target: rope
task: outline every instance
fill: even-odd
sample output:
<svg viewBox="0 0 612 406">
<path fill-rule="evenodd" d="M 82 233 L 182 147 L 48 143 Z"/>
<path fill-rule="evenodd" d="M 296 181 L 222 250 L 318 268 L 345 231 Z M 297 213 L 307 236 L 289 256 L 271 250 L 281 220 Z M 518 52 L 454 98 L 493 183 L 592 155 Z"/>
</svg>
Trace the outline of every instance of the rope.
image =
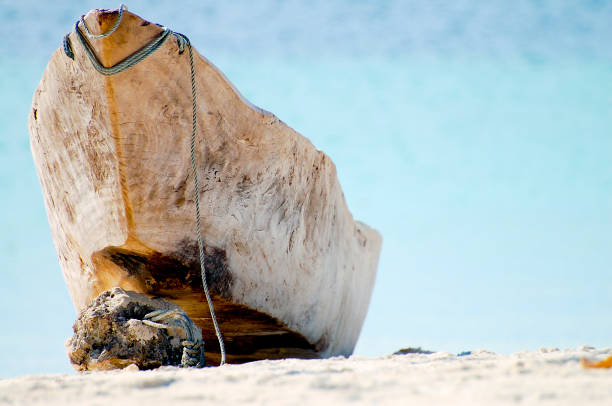
<svg viewBox="0 0 612 406">
<path fill-rule="evenodd" d="M 182 38 L 184 42 L 182 48 L 187 45 L 189 53 L 191 77 L 192 97 L 192 130 L 190 150 L 192 167 L 195 187 L 194 191 L 196 215 L 196 223 L 200 262 L 202 279 L 204 292 L 208 303 L 211 316 L 220 347 L 221 357 L 220 365 L 225 365 L 225 347 L 212 303 L 206 279 L 204 261 L 205 257 L 201 232 L 201 226 L 199 200 L 199 191 L 200 191 L 197 173 L 198 166 L 196 160 L 195 145 L 197 129 L 197 99 L 195 73 L 192 47 L 188 38 L 184 34 L 176 33 L 177 38 Z"/>
<path fill-rule="evenodd" d="M 84 48 L 86 53 L 95 69 L 100 73 L 106 76 L 111 76 L 122 72 L 142 61 L 158 49 L 162 45 L 163 45 L 173 32 L 169 29 L 165 27 L 159 36 L 151 41 L 133 54 L 114 65 L 110 67 L 106 67 L 100 63 L 91 47 L 79 28 L 79 21 L 77 21 L 75 25 L 75 31 L 80 41 Z"/>
<path fill-rule="evenodd" d="M 119 10 L 119 15 L 115 24 L 110 30 L 99 36 L 92 35 L 84 21 L 84 17 L 75 23 L 75 31 L 92 64 L 97 71 L 106 76 L 111 76 L 124 71 L 142 61 L 164 44 L 171 34 L 177 39 L 180 54 L 184 53 L 184 47 L 188 46 L 190 66 L 192 95 L 192 130 L 190 148 L 191 159 L 194 181 L 194 185 L 196 224 L 202 282 L 215 332 L 219 341 L 221 357 L 220 366 L 225 364 L 226 356 L 224 342 L 216 317 L 206 278 L 204 246 L 201 231 L 201 219 L 199 203 L 199 193 L 200 189 L 197 174 L 197 164 L 195 146 L 197 131 L 197 99 L 195 73 L 192 46 L 187 36 L 172 31 L 164 26 L 162 33 L 138 51 L 111 67 L 105 67 L 100 63 L 91 47 L 79 28 L 79 23 L 82 23 L 88 36 L 93 39 L 103 38 L 112 34 L 119 26 L 125 6 L 122 4 Z M 64 38 L 63 47 L 67 56 L 74 60 L 74 54 L 68 33 Z"/>
<path fill-rule="evenodd" d="M 195 338 L 195 325 L 184 311 L 176 309 L 174 310 L 157 310 L 146 314 L 142 322 L 149 326 L 160 329 L 167 329 L 170 327 L 180 327 L 186 332 L 187 339 L 182 341 L 183 351 L 181 362 L 181 367 L 194 367 L 201 368 L 205 366 L 204 347 L 203 340 Z M 158 323 L 161 321 L 167 322 L 167 324 Z"/>
<path fill-rule="evenodd" d="M 92 34 L 87 25 L 86 24 L 84 19 L 85 15 L 81 15 L 80 21 L 84 28 L 88 36 L 93 39 L 99 39 L 104 38 L 110 35 L 117 29 L 121 22 L 123 15 L 124 10 L 128 11 L 126 5 L 121 3 L 117 19 L 111 29 L 104 33 L 98 35 Z"/>
<path fill-rule="evenodd" d="M 73 52 L 69 36 L 70 36 L 70 32 L 64 36 L 63 41 L 63 48 L 65 53 L 69 58 L 74 60 L 74 52 Z"/>
</svg>

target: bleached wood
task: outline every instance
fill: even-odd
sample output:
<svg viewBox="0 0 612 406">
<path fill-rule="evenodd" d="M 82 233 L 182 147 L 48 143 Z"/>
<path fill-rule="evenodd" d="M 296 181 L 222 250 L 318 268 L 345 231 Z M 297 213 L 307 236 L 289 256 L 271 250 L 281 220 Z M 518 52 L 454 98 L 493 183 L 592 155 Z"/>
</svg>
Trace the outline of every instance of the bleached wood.
<svg viewBox="0 0 612 406">
<path fill-rule="evenodd" d="M 189 151 L 191 131 L 191 90 L 188 52 L 179 55 L 176 41 L 172 38 L 148 58 L 128 70 L 112 77 L 104 77 L 94 70 L 74 32 L 70 36 L 76 58 L 71 61 L 60 48 L 52 56 L 34 96 L 29 122 L 32 151 L 41 183 L 51 229 L 63 273 L 76 309 L 81 311 L 98 293 L 113 287 L 169 297 L 182 305 L 207 334 L 205 302 L 194 299 L 199 291 L 193 196 L 194 190 Z M 241 325 L 239 308 L 244 307 L 280 320 L 288 329 L 304 336 L 321 356 L 352 353 L 368 308 L 382 240 L 378 232 L 354 220 L 348 209 L 331 159 L 275 116 L 248 103 L 216 67 L 194 50 L 198 95 L 198 139 L 197 144 L 203 236 L 210 260 L 211 289 L 217 301 L 225 303 L 228 310 L 219 314 L 223 326 Z M 110 66 L 141 47 L 159 32 L 160 28 L 127 11 L 117 31 L 105 39 L 90 41 L 103 65 Z M 118 13 L 94 9 L 85 18 L 92 32 L 102 32 L 112 25 Z"/>
</svg>

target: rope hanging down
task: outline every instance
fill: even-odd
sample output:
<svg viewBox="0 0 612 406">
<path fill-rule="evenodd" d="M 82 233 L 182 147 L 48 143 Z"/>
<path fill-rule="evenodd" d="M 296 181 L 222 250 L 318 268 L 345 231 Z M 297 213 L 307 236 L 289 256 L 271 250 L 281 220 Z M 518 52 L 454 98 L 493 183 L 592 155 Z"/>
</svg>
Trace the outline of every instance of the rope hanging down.
<svg viewBox="0 0 612 406">
<path fill-rule="evenodd" d="M 75 25 L 75 32 L 92 64 L 97 71 L 106 76 L 112 76 L 128 69 L 143 60 L 164 44 L 171 34 L 177 39 L 180 54 L 184 53 L 185 45 L 188 49 L 189 55 L 192 96 L 192 129 L 190 149 L 191 159 L 195 188 L 195 215 L 202 283 L 212 320 L 219 343 L 221 355 L 220 365 L 225 364 L 226 357 L 224 343 L 216 317 L 206 278 L 204 261 L 205 257 L 201 232 L 201 226 L 199 202 L 199 186 L 197 172 L 197 163 L 195 149 L 195 145 L 197 130 L 197 99 L 195 75 L 192 46 L 186 35 L 172 31 L 164 26 L 161 34 L 135 53 L 111 67 L 106 67 L 101 64 L 95 55 L 88 42 L 79 28 L 79 22 L 83 25 L 86 33 L 92 40 L 106 37 L 112 34 L 120 24 L 123 15 L 123 11 L 128 9 L 121 3 L 117 20 L 110 30 L 100 35 L 91 34 L 82 15 Z M 63 44 L 64 52 L 69 58 L 74 59 L 74 52 L 70 41 L 69 34 L 64 37 Z"/>
</svg>

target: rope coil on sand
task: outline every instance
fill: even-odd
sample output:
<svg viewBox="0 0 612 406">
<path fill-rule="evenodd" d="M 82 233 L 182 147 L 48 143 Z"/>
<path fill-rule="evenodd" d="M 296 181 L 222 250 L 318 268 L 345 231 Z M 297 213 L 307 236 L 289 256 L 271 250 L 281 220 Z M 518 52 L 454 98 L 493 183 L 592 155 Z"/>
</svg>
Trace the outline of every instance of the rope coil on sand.
<svg viewBox="0 0 612 406">
<path fill-rule="evenodd" d="M 100 63 L 80 29 L 79 22 L 83 25 L 87 36 L 91 39 L 97 39 L 104 38 L 112 34 L 119 26 L 123 15 L 123 11 L 128 9 L 125 5 L 121 4 L 117 20 L 111 29 L 103 34 L 95 35 L 90 32 L 82 16 L 75 24 L 75 32 L 94 68 L 100 73 L 106 76 L 111 76 L 122 72 L 142 61 L 164 44 L 171 34 L 177 39 L 179 54 L 183 53 L 186 45 L 189 53 L 192 99 L 192 129 L 190 149 L 194 184 L 196 228 L 198 242 L 202 284 L 207 301 L 213 324 L 220 346 L 221 358 L 220 365 L 224 365 L 226 357 L 223 338 L 215 314 L 206 279 L 204 261 L 205 257 L 201 232 L 201 226 L 199 202 L 199 185 L 197 173 L 197 163 L 195 151 L 195 145 L 197 130 L 197 99 L 195 75 L 192 46 L 187 36 L 173 31 L 164 26 L 161 35 L 151 41 L 138 51 L 111 67 L 106 67 Z M 63 38 L 63 46 L 65 54 L 74 61 L 74 54 L 69 33 Z M 183 358 L 186 350 L 188 354 L 194 355 L 200 350 L 193 346 L 184 346 Z M 187 356 L 188 362 L 193 364 L 194 360 L 188 361 L 191 357 Z M 158 328 L 166 328 L 162 323 Z M 201 366 L 205 365 L 202 360 Z M 186 340 L 189 345 L 190 340 Z M 204 353 L 202 348 L 202 358 Z M 188 320 L 191 321 L 185 314 Z"/>
</svg>

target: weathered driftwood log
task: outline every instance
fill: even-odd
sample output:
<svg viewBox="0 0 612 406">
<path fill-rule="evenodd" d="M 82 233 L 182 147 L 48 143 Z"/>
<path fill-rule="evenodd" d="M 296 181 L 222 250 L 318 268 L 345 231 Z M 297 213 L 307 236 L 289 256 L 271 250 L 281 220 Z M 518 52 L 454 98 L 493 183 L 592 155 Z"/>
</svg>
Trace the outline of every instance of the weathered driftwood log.
<svg viewBox="0 0 612 406">
<path fill-rule="evenodd" d="M 183 342 L 188 339 L 185 329 L 176 327 L 169 323 L 170 327 L 161 329 L 147 325 L 143 321 L 148 313 L 158 310 L 181 310 L 178 306 L 162 298 L 151 298 L 146 295 L 126 291 L 120 288 L 114 288 L 100 294 L 81 313 L 74 324 L 74 335 L 67 342 L 68 356 L 74 368 L 80 371 L 93 370 L 103 370 L 123 368 L 134 363 L 140 369 L 151 369 L 166 365 L 181 366 L 183 356 Z M 195 340 L 202 338 L 200 329 L 195 326 Z"/>
<path fill-rule="evenodd" d="M 374 284 L 381 239 L 376 231 L 354 219 L 348 209 L 331 159 L 275 116 L 248 103 L 218 69 L 194 50 L 198 105 L 196 157 L 199 165 L 201 215 L 208 279 L 227 348 L 229 362 L 282 357 L 313 357 L 352 353 L 360 332 Z M 202 291 L 194 219 L 194 183 L 190 163 L 190 148 L 192 99 L 188 51 L 180 54 L 176 39 L 170 39 L 146 59 L 116 76 L 103 76 L 94 69 L 74 31 L 69 36 L 74 53 L 74 61 L 59 48 L 51 58 L 34 96 L 29 122 L 32 151 L 42 187 L 52 233 L 64 276 L 76 309 L 80 311 L 101 292 L 116 286 L 169 299 L 181 306 L 202 329 L 207 346 L 207 362 L 215 362 L 219 351 Z M 116 32 L 103 39 L 89 40 L 103 66 L 115 65 L 160 34 L 162 28 L 126 11 Z M 93 33 L 105 32 L 117 21 L 117 11 L 93 10 L 84 18 Z"/>
</svg>

